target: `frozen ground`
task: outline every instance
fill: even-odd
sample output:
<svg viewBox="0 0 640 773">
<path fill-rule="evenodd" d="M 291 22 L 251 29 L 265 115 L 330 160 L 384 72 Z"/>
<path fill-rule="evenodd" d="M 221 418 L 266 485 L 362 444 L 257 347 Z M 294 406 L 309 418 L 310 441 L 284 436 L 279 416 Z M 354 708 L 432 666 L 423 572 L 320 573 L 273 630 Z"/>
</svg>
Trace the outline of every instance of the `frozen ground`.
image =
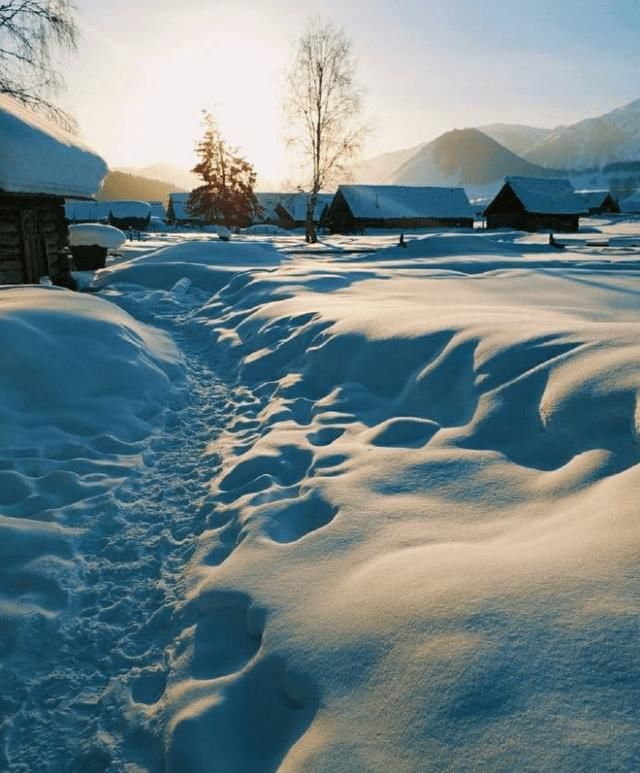
<svg viewBox="0 0 640 773">
<path fill-rule="evenodd" d="M 15 771 L 191 772 L 493 770 L 634 771 L 640 767 L 638 619 L 640 372 L 640 250 L 632 245 L 640 229 L 637 220 L 594 221 L 589 231 L 566 238 L 572 249 L 558 250 L 521 233 L 429 234 L 398 248 L 396 235 L 328 239 L 311 251 L 296 237 L 245 237 L 224 245 L 205 235 L 155 234 L 152 241 L 126 244 L 121 257 L 93 280 L 93 296 L 46 288 L 0 290 L 0 335 L 13 344 L 0 354 L 1 428 L 0 486 L 1 620 L 0 768 Z"/>
</svg>

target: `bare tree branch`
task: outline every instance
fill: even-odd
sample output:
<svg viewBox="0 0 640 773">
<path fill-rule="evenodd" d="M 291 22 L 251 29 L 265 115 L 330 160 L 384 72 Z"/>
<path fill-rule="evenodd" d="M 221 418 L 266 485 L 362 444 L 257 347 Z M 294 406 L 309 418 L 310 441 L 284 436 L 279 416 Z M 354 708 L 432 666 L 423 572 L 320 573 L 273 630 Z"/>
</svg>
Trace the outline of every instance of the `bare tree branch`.
<svg viewBox="0 0 640 773">
<path fill-rule="evenodd" d="M 67 112 L 56 106 L 52 99 L 64 86 L 62 78 L 53 66 L 52 58 L 55 51 L 60 49 L 70 51 L 76 51 L 78 33 L 73 14 L 76 8 L 71 0 L 2 0 L 0 4 L 0 93 L 8 94 L 26 106 L 47 116 L 73 132 L 76 128 L 75 121 Z"/>
<path fill-rule="evenodd" d="M 308 194 L 306 220 L 306 240 L 312 242 L 317 240 L 313 218 L 319 192 L 325 187 L 338 180 L 361 149 L 368 128 L 361 122 L 362 108 L 362 92 L 355 80 L 355 65 L 351 50 L 351 43 L 342 29 L 315 18 L 298 41 L 292 64 L 288 74 L 288 92 L 285 111 L 292 133 L 287 143 L 296 146 L 302 151 L 308 179 Z"/>
</svg>

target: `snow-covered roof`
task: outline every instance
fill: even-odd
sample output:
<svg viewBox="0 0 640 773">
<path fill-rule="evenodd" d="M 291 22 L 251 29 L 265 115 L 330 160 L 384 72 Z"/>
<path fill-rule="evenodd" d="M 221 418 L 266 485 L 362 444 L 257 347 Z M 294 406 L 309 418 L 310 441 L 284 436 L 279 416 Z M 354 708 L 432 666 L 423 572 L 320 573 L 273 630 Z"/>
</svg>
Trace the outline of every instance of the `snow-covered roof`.
<svg viewBox="0 0 640 773">
<path fill-rule="evenodd" d="M 118 201 L 103 202 L 108 204 L 111 215 L 115 218 L 145 218 L 150 217 L 151 211 L 151 207 L 147 202 L 134 200 L 117 200 Z"/>
<path fill-rule="evenodd" d="M 196 220 L 196 218 L 186 210 L 186 204 L 190 196 L 190 192 L 183 192 L 179 193 L 170 193 L 170 203 L 173 209 L 173 213 L 176 220 Z"/>
<path fill-rule="evenodd" d="M 505 178 L 505 182 L 509 185 L 528 213 L 539 214 L 557 214 L 567 215 L 584 214 L 586 209 L 584 201 L 576 194 L 571 183 L 568 179 L 554 178 L 537 178 L 510 176 Z"/>
<path fill-rule="evenodd" d="M 265 192 L 256 192 L 256 197 L 260 205 L 264 212 L 262 219 L 272 219 L 276 217 L 275 209 L 282 199 L 288 195 L 283 193 Z"/>
<path fill-rule="evenodd" d="M 6 95 L 0 95 L 0 189 L 14 193 L 33 193 L 63 196 L 93 197 L 98 191 L 107 171 L 107 166 L 104 160 L 80 140 L 41 117 L 28 110 Z"/>
<path fill-rule="evenodd" d="M 629 213 L 636 213 L 640 212 L 640 190 L 635 192 L 635 193 L 621 201 L 619 206 L 622 212 Z"/>
<path fill-rule="evenodd" d="M 282 194 L 279 202 L 293 220 L 298 222 L 306 220 L 306 211 L 309 194 L 301 192 L 302 193 Z M 318 221 L 322 215 L 324 210 L 331 202 L 333 198 L 333 194 L 319 193 L 314 211 L 314 221 Z"/>
<path fill-rule="evenodd" d="M 368 219 L 458 218 L 474 218 L 474 213 L 463 188 L 431 187 L 380 185 L 344 185 L 339 187 L 354 217 Z"/>
<path fill-rule="evenodd" d="M 166 216 L 166 212 L 164 204 L 162 201 L 148 201 L 151 211 L 151 216 L 159 219 L 164 220 Z"/>
<path fill-rule="evenodd" d="M 610 189 L 599 189 L 597 190 L 582 190 L 576 191 L 577 194 L 582 200 L 588 209 L 593 209 L 600 207 L 604 204 L 607 197 L 611 195 Z"/>
<path fill-rule="evenodd" d="M 65 215 L 67 220 L 72 223 L 85 222 L 89 223 L 94 222 L 107 221 L 109 214 L 109 209 L 108 202 L 98 201 L 72 200 L 65 201 Z"/>
</svg>

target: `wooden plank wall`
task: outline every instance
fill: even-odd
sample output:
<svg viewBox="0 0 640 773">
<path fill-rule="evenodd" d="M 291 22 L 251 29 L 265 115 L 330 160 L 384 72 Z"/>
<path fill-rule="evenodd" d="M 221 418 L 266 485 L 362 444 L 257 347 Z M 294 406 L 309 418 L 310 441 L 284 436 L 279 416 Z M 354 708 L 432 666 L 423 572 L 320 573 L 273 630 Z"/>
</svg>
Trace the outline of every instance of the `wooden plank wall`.
<svg viewBox="0 0 640 773">
<path fill-rule="evenodd" d="M 0 192 L 0 284 L 32 282 L 37 282 L 40 276 L 46 273 L 55 281 L 55 276 L 59 273 L 58 252 L 68 244 L 68 230 L 64 213 L 63 198 L 48 196 L 7 194 Z M 22 232 L 28 227 L 29 233 Z"/>
</svg>

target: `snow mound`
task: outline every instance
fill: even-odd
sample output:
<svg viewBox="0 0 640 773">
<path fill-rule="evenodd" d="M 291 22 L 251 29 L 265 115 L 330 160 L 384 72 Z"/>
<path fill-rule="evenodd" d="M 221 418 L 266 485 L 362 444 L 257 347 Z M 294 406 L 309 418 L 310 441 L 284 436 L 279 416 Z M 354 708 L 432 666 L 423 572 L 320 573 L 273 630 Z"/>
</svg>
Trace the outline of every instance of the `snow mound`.
<svg viewBox="0 0 640 773">
<path fill-rule="evenodd" d="M 217 240 L 187 242 L 173 245 L 107 268 L 97 273 L 94 285 L 98 289 L 117 284 L 130 284 L 157 289 L 169 290 L 182 278 L 189 279 L 194 288 L 211 293 L 216 292 L 230 280 L 234 274 L 256 268 L 273 269 L 281 263 L 282 257 L 271 244 L 224 242 Z"/>
<path fill-rule="evenodd" d="M 26 646 L 32 628 L 65 608 L 67 601 L 66 587 L 72 581 L 74 544 L 88 502 L 104 496 L 140 462 L 144 442 L 157 427 L 173 390 L 172 382 L 181 381 L 182 364 L 174 345 L 165 334 L 146 327 L 112 304 L 97 298 L 56 288 L 28 287 L 5 287 L 0 290 L 0 442 L 0 625 L 3 631 L 2 658 L 14 647 Z"/>
<path fill-rule="evenodd" d="M 286 236 L 290 235 L 290 232 L 278 226 L 269 224 L 256 224 L 243 229 L 242 233 L 246 235 L 275 235 Z"/>
<path fill-rule="evenodd" d="M 103 159 L 75 137 L 41 117 L 29 111 L 6 95 L 0 95 L 0 146 L 2 150 L 0 157 L 0 190 L 16 193 L 36 193 L 63 196 L 91 197 L 96 194 L 108 169 Z"/>
<path fill-rule="evenodd" d="M 69 242 L 71 246 L 97 246 L 108 249 L 118 249 L 125 243 L 126 237 L 124 233 L 118 229 L 112 226 L 100 224 L 78 224 L 69 226 Z"/>
<path fill-rule="evenodd" d="M 192 568 L 189 622 L 161 706 L 168 719 L 168 770 L 197 771 L 211 758 L 228 770 L 421 770 L 427 759 L 432 770 L 569 770 L 632 769 L 640 744 L 636 687 L 640 673 L 636 644 L 638 584 L 635 570 L 640 543 L 634 492 L 640 483 L 640 307 L 637 301 L 638 270 L 560 265 L 514 268 L 495 270 L 489 253 L 487 270 L 469 273 L 420 265 L 389 268 L 385 261 L 325 263 L 293 260 L 267 275 L 255 272 L 236 277 L 194 316 L 190 324 L 209 345 L 213 359 L 235 361 L 240 389 L 230 405 L 228 429 L 211 450 L 223 459 L 202 512 L 207 521 Z M 467 260 L 468 237 L 460 237 L 458 263 Z M 449 261 L 457 246 L 446 242 Z"/>
</svg>

